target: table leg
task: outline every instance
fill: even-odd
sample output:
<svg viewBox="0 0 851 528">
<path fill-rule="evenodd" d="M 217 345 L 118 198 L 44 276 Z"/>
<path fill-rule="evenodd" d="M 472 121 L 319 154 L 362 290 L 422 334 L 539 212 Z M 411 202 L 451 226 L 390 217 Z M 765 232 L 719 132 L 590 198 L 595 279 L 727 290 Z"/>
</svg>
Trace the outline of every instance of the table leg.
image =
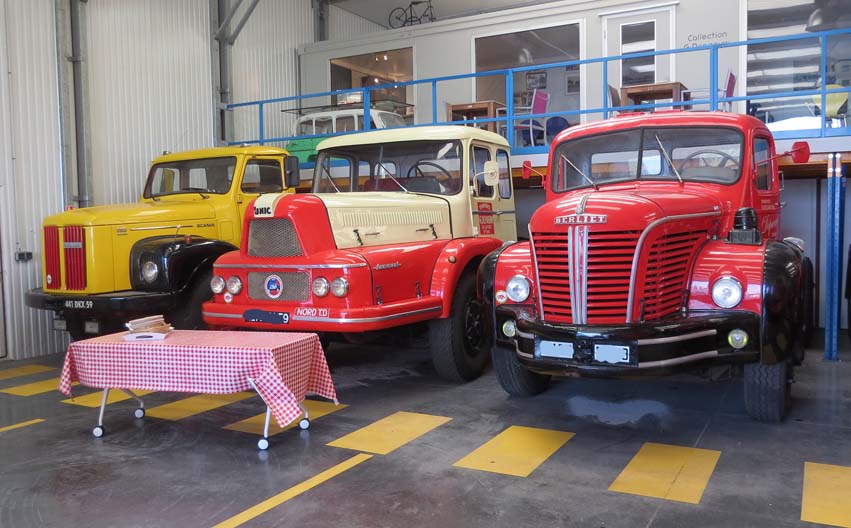
<svg viewBox="0 0 851 528">
<path fill-rule="evenodd" d="M 268 404 L 263 397 L 258 391 L 254 381 L 252 378 L 248 378 L 247 380 L 250 386 L 257 392 L 261 399 L 265 403 L 267 408 L 266 410 L 264 426 L 263 437 L 259 439 L 257 443 L 258 449 L 265 451 L 269 448 L 268 434 L 271 415 L 271 410 Z"/>
<path fill-rule="evenodd" d="M 127 389 L 119 389 L 123 392 L 135 400 L 139 403 L 139 408 L 134 411 L 134 417 L 140 419 L 144 418 L 145 414 L 145 408 L 143 400 L 138 396 L 131 390 Z"/>
<path fill-rule="evenodd" d="M 108 397 L 109 392 L 110 388 L 104 388 L 103 393 L 101 405 L 99 411 L 98 424 L 92 431 L 92 435 L 98 438 L 103 436 L 104 432 L 103 423 L 103 417 Z"/>
<path fill-rule="evenodd" d="M 299 426 L 301 430 L 306 430 L 310 427 L 309 412 L 308 410 L 303 402 L 299 402 L 299 406 L 303 412 L 304 416 L 299 422 Z"/>
</svg>

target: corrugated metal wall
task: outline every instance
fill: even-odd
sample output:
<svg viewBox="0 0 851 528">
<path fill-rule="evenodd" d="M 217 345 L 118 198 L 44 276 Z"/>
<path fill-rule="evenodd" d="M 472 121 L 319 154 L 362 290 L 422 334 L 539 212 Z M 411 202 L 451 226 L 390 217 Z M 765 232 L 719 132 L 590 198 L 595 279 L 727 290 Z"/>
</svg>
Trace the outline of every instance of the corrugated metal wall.
<svg viewBox="0 0 851 528">
<path fill-rule="evenodd" d="M 0 0 L 0 73 L 0 149 L 0 239 L 2 243 L 3 299 L 5 306 L 6 345 L 9 357 L 17 359 L 63 351 L 66 344 L 64 335 L 52 331 L 49 313 L 25 307 L 23 300 L 24 292 L 40 284 L 41 221 L 44 217 L 62 210 L 63 205 L 56 50 L 54 23 L 54 5 L 52 0 L 11 1 Z M 33 251 L 33 261 L 15 262 L 16 251 Z"/>
<path fill-rule="evenodd" d="M 329 22 L 329 40 L 344 40 L 368 33 L 384 30 L 385 28 L 378 24 L 347 11 L 330 5 Z"/>
<path fill-rule="evenodd" d="M 91 123 L 91 163 L 94 205 L 135 201 L 139 198 L 151 159 L 165 150 L 174 151 L 207 147 L 214 143 L 210 55 L 210 30 L 208 0 L 145 0 L 90 0 L 87 4 L 87 48 L 89 75 L 88 79 Z"/>
</svg>

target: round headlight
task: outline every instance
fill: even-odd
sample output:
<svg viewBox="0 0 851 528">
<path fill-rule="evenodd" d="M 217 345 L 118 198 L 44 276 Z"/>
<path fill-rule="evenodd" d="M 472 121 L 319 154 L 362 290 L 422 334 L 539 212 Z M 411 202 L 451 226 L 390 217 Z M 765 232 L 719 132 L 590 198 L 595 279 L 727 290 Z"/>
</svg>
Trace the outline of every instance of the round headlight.
<svg viewBox="0 0 851 528">
<path fill-rule="evenodd" d="M 330 287 L 329 282 L 323 277 L 319 277 L 313 280 L 312 286 L 312 290 L 314 294 L 318 297 L 323 297 L 327 295 L 329 291 Z"/>
<path fill-rule="evenodd" d="M 722 308 L 732 308 L 736 306 L 741 302 L 743 293 L 741 284 L 734 277 L 722 277 L 715 282 L 712 287 L 712 298 L 716 305 Z"/>
<path fill-rule="evenodd" d="M 220 276 L 217 275 L 212 277 L 210 284 L 211 290 L 216 294 L 220 294 L 224 291 L 225 287 L 225 280 Z"/>
<path fill-rule="evenodd" d="M 344 297 L 348 292 L 349 288 L 349 284 L 347 280 L 342 277 L 338 277 L 333 280 L 331 284 L 331 293 L 337 297 Z"/>
<path fill-rule="evenodd" d="M 152 261 L 146 261 L 142 266 L 142 278 L 146 283 L 151 284 L 156 281 L 159 273 L 158 267 L 156 263 Z"/>
<path fill-rule="evenodd" d="M 241 279 L 237 276 L 232 276 L 227 279 L 226 285 L 227 291 L 234 295 L 239 294 L 242 288 L 242 283 Z"/>
<path fill-rule="evenodd" d="M 529 281 L 526 277 L 519 275 L 514 275 L 508 282 L 505 289 L 509 299 L 514 302 L 523 302 L 527 300 L 531 291 L 531 286 Z"/>
</svg>

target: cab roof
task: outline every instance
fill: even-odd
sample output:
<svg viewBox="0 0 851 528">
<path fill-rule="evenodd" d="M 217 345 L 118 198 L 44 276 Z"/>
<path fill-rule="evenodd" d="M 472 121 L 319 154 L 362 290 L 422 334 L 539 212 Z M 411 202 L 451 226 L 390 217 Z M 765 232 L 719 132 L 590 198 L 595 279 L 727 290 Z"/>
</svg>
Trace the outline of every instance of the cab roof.
<svg viewBox="0 0 851 528">
<path fill-rule="evenodd" d="M 454 125 L 438 125 L 436 126 L 422 126 L 403 128 L 385 129 L 337 136 L 326 139 L 318 144 L 317 150 L 354 145 L 386 143 L 420 140 L 453 140 L 474 139 L 490 143 L 494 143 L 507 148 L 509 146 L 507 140 L 498 134 L 473 127 Z"/>
<path fill-rule="evenodd" d="M 237 146 L 215 147 L 164 154 L 154 159 L 153 163 L 188 160 L 243 155 L 256 155 L 260 156 L 283 155 L 288 155 L 287 151 L 277 147 L 249 145 L 245 145 L 243 146 Z"/>
</svg>

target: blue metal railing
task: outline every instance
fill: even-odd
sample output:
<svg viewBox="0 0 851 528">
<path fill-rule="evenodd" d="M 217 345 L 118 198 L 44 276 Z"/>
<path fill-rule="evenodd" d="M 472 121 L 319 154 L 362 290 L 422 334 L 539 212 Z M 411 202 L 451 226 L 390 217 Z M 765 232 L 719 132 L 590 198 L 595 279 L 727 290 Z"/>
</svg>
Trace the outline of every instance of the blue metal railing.
<svg viewBox="0 0 851 528">
<path fill-rule="evenodd" d="M 828 88 L 828 39 L 835 36 L 851 35 L 851 28 L 835 30 L 682 48 L 559 62 L 393 83 L 348 89 L 230 104 L 226 107 L 230 110 L 257 106 L 258 137 L 238 140 L 231 143 L 264 144 L 298 139 L 321 138 L 342 133 L 307 135 L 275 135 L 267 138 L 265 113 L 269 105 L 351 94 L 360 94 L 364 108 L 372 108 L 372 91 L 377 90 L 426 85 L 431 89 L 431 109 L 430 122 L 409 126 L 420 126 L 436 124 L 474 124 L 496 123 L 508 130 L 515 128 L 509 125 L 519 119 L 527 120 L 542 119 L 558 116 L 579 116 L 587 114 L 598 114 L 607 119 L 612 112 L 634 111 L 707 105 L 710 110 L 717 110 L 719 105 L 772 99 L 812 97 L 818 96 L 824 110 L 828 95 L 836 93 L 851 93 L 851 87 Z M 744 46 L 816 39 L 819 43 L 820 51 L 819 77 L 821 86 L 810 90 L 786 91 L 727 97 L 718 95 L 719 50 Z M 709 83 L 708 97 L 686 101 L 649 103 L 613 106 L 608 101 L 609 76 L 608 67 L 610 63 L 631 59 L 684 54 L 707 51 L 709 55 L 708 73 Z M 602 66 L 601 85 L 602 106 L 531 114 L 516 114 L 514 102 L 514 75 L 526 72 L 598 64 Z M 439 83 L 496 75 L 505 76 L 506 116 L 472 120 L 438 121 L 438 93 Z M 778 132 L 774 136 L 783 139 L 851 135 L 849 127 L 831 128 L 827 126 L 826 112 L 821 111 L 818 128 Z M 516 144 L 514 134 L 506 134 L 514 153 L 526 154 L 547 152 L 547 146 L 524 147 Z M 370 130 L 370 120 L 364 118 L 364 130 Z M 426 115 L 421 113 L 416 116 L 421 119 Z M 585 85 L 590 84 L 586 74 Z"/>
</svg>

